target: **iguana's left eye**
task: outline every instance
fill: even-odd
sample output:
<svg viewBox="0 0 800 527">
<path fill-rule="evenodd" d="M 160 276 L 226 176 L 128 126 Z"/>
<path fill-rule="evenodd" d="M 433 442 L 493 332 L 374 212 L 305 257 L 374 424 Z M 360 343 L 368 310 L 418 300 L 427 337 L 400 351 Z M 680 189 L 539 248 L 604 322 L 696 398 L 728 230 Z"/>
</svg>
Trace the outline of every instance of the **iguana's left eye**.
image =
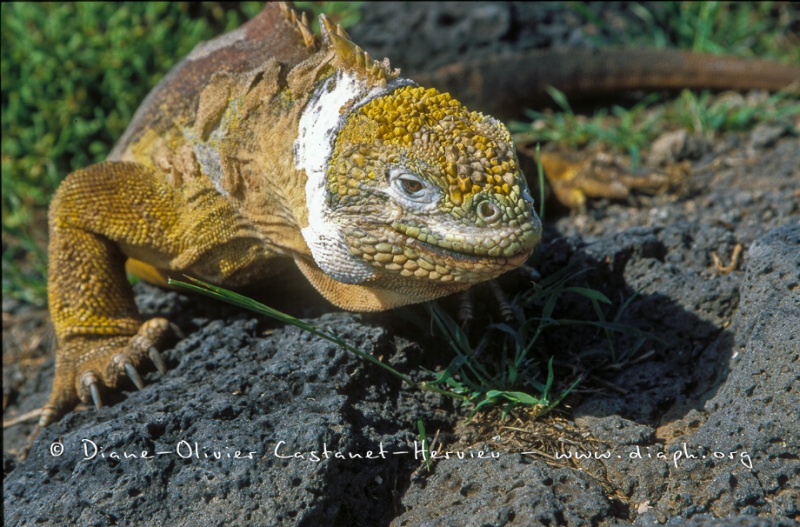
<svg viewBox="0 0 800 527">
<path fill-rule="evenodd" d="M 422 183 L 418 180 L 414 178 L 403 175 L 398 178 L 399 182 L 403 189 L 407 194 L 412 195 L 416 194 L 422 191 L 424 187 Z"/>
<path fill-rule="evenodd" d="M 415 207 L 431 205 L 436 203 L 439 199 L 440 195 L 439 191 L 432 184 L 416 174 L 405 169 L 397 168 L 389 171 L 389 192 L 399 201 Z"/>
</svg>

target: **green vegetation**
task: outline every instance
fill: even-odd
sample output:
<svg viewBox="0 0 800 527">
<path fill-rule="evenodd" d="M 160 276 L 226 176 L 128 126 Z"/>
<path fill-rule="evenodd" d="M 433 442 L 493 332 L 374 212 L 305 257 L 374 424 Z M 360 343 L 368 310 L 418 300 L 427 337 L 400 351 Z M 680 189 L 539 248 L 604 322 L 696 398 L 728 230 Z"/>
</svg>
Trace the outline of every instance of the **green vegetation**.
<svg viewBox="0 0 800 527">
<path fill-rule="evenodd" d="M 628 7 L 636 16 L 641 23 L 626 25 L 624 32 L 612 27 L 608 21 L 598 18 L 585 2 L 571 4 L 574 11 L 599 28 L 609 29 L 612 40 L 604 40 L 597 42 L 604 46 L 626 46 L 687 49 L 698 52 L 733 55 L 748 58 L 752 57 L 771 58 L 788 62 L 800 62 L 800 39 L 796 33 L 797 7 L 790 2 L 735 2 L 725 1 L 683 2 L 669 1 L 646 6 L 632 2 Z"/>
<path fill-rule="evenodd" d="M 46 233 L 46 207 L 57 185 L 70 171 L 103 160 L 131 118 L 141 100 L 174 63 L 198 42 L 239 24 L 243 17 L 216 4 L 194 7 L 186 3 L 171 4 L 155 3 L 3 3 L 0 30 L 2 38 L 2 183 L 3 267 L 3 296 L 11 295 L 42 304 L 46 261 L 41 247 Z"/>
<path fill-rule="evenodd" d="M 298 1 L 293 3 L 297 9 L 307 12 L 309 15 L 309 20 L 315 33 L 320 34 L 318 15 L 323 13 L 332 20 L 346 28 L 350 27 L 356 24 L 360 21 L 360 5 L 364 2 L 356 1 L 341 2 L 339 1 Z"/>
<path fill-rule="evenodd" d="M 667 2 L 657 16 L 651 19 L 652 14 L 638 5 L 637 12 L 648 27 L 654 29 L 651 33 L 655 45 L 661 47 L 672 46 L 702 52 L 734 55 L 744 57 L 766 57 L 796 62 L 800 62 L 800 51 L 797 34 L 792 34 L 791 18 L 797 16 L 797 7 L 785 2 L 757 2 L 747 3 L 718 2 Z"/>
<path fill-rule="evenodd" d="M 605 311 L 612 303 L 605 295 L 591 288 L 568 285 L 579 276 L 564 269 L 541 280 L 522 291 L 511 304 L 515 319 L 513 324 L 492 323 L 474 346 L 464 330 L 436 303 L 426 305 L 433 323 L 432 334 L 446 342 L 454 353 L 452 361 L 429 385 L 446 386 L 454 394 L 462 397 L 471 407 L 470 417 L 486 405 L 502 405 L 504 416 L 516 406 L 529 406 L 535 415 L 543 415 L 555 408 L 582 380 L 582 375 L 560 371 L 557 382 L 552 351 L 541 341 L 557 328 L 584 328 L 588 339 L 574 350 L 560 349 L 559 354 L 566 357 L 573 350 L 588 368 L 618 367 L 635 359 L 645 342 L 658 339 L 619 321 L 632 298 L 622 304 L 611 318 Z M 561 319 L 557 314 L 557 305 L 565 300 L 565 295 L 572 295 L 590 304 L 594 320 Z M 631 343 L 618 352 L 615 344 L 616 336 L 626 336 Z M 430 323 L 407 312 L 406 316 L 414 320 L 421 330 L 426 330 Z M 584 347 L 588 349 L 602 349 L 607 350 L 592 357 L 579 350 Z M 597 342 L 599 348 L 584 345 Z"/>
<path fill-rule="evenodd" d="M 554 398 L 552 394 L 555 378 L 552 355 L 544 367 L 531 353 L 537 338 L 548 325 L 547 318 L 535 317 L 522 321 L 519 330 L 504 324 L 493 325 L 482 337 L 478 344 L 473 346 L 465 332 L 447 313 L 435 304 L 430 304 L 429 312 L 434 322 L 434 333 L 446 341 L 455 354 L 447 368 L 430 384 L 434 386 L 444 385 L 450 389 L 452 394 L 463 397 L 472 406 L 470 418 L 482 408 L 488 405 L 503 405 L 503 418 L 515 407 L 520 405 L 532 407 L 536 416 L 543 415 L 556 407 L 567 394 L 581 381 L 580 377 L 575 379 Z M 499 339 L 493 334 L 492 329 L 498 329 L 502 332 Z M 500 350 L 500 353 L 484 353 L 489 349 Z M 536 327 L 535 335 L 530 335 L 530 327 Z"/>
<path fill-rule="evenodd" d="M 430 448 L 427 437 L 427 433 L 424 424 L 424 422 L 420 419 L 417 420 L 418 428 L 419 440 L 422 447 L 424 461 L 426 468 L 429 472 L 431 471 Z"/>
</svg>

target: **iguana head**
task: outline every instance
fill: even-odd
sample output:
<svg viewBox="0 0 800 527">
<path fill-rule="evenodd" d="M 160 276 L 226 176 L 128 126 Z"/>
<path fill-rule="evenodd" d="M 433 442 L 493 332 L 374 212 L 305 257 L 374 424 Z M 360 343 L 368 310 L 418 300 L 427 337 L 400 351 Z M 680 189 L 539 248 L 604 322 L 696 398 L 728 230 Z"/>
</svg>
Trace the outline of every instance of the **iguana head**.
<svg viewBox="0 0 800 527">
<path fill-rule="evenodd" d="M 509 131 L 498 120 L 467 109 L 448 94 L 416 86 L 410 81 L 383 74 L 377 83 L 375 71 L 387 72 L 388 62 L 371 64 L 371 69 L 351 67 L 341 59 L 331 74 L 320 81 L 301 118 L 295 151 L 298 167 L 305 169 L 308 179 L 306 190 L 310 224 L 302 232 L 318 266 L 333 279 L 350 284 L 368 284 L 392 290 L 428 291 L 420 301 L 463 289 L 472 283 L 489 280 L 524 263 L 541 238 L 541 222 L 532 208 L 533 202 L 519 166 Z"/>
</svg>

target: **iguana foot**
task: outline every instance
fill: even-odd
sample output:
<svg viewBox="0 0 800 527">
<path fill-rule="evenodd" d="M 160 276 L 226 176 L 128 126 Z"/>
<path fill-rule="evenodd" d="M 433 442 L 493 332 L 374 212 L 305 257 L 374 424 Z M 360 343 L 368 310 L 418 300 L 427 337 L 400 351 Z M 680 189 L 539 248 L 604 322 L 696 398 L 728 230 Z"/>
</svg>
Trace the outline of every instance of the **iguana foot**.
<svg viewBox="0 0 800 527">
<path fill-rule="evenodd" d="M 507 292 L 497 279 L 496 279 L 472 287 L 462 292 L 459 297 L 458 306 L 458 320 L 463 330 L 467 331 L 475 318 L 475 300 L 474 296 L 476 288 L 481 287 L 488 287 L 490 291 L 497 309 L 503 321 L 508 324 L 515 323 L 516 317 L 512 305 L 508 298 Z M 541 280 L 541 275 L 535 268 L 524 264 L 513 271 L 528 282 Z"/>
<path fill-rule="evenodd" d="M 53 387 L 49 400 L 42 410 L 39 426 L 45 427 L 73 408 L 79 400 L 85 403 L 92 402 L 98 409 L 102 407 L 101 393 L 103 389 L 112 390 L 120 388 L 124 377 L 129 378 L 138 389 L 144 388 L 144 383 L 138 371 L 148 358 L 162 375 L 166 372 L 166 365 L 156 346 L 170 333 L 180 337 L 182 335 L 179 329 L 165 318 L 153 318 L 143 323 L 136 334 L 132 336 L 77 335 L 67 341 L 62 347 L 59 353 Z"/>
</svg>

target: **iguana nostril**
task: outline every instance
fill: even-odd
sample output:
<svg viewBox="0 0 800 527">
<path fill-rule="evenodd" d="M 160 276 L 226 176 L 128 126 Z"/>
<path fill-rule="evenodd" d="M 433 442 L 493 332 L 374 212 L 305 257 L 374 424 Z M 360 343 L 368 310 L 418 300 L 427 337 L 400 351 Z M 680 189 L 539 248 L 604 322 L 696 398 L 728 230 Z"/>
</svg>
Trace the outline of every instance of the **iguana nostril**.
<svg viewBox="0 0 800 527">
<path fill-rule="evenodd" d="M 488 224 L 491 224 L 499 220 L 501 216 L 500 210 L 498 206 L 488 201 L 484 201 L 479 205 L 477 210 L 478 214 L 483 221 Z"/>
</svg>

